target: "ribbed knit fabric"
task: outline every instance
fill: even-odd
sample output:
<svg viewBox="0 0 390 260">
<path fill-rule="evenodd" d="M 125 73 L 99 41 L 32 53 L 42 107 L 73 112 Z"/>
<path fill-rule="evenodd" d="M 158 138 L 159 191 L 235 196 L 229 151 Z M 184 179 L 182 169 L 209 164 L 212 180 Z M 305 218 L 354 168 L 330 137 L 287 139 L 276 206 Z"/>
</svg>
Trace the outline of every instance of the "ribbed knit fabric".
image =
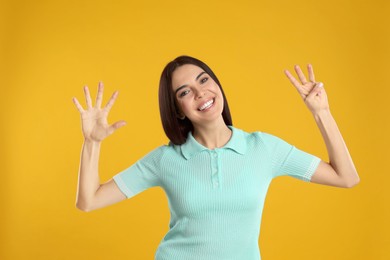
<svg viewBox="0 0 390 260">
<path fill-rule="evenodd" d="M 271 180 L 277 176 L 288 175 L 308 182 L 320 163 L 321 159 L 299 149 L 276 136 L 263 132 L 248 133 L 229 125 L 233 133 L 228 143 L 223 147 L 211 150 L 198 143 L 190 132 L 186 142 L 182 145 L 175 145 L 171 143 L 156 148 L 131 166 L 113 177 L 114 181 L 125 195 L 130 198 L 151 187 L 159 186 L 163 188 L 167 196 L 171 216 L 169 225 L 170 229 L 161 241 L 155 255 L 155 260 L 257 260 L 261 259 L 258 243 L 263 206 L 267 191 Z"/>
</svg>

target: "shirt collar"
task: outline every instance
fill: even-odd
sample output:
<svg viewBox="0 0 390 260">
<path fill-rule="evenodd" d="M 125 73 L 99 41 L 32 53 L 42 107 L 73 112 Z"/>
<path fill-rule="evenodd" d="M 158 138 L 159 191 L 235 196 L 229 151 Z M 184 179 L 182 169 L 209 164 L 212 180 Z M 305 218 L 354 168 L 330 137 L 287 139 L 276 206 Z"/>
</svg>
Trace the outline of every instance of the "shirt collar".
<svg viewBox="0 0 390 260">
<path fill-rule="evenodd" d="M 244 132 L 241 130 L 229 125 L 228 127 L 232 130 L 232 135 L 228 142 L 227 142 L 225 146 L 215 149 L 231 149 L 237 153 L 241 154 L 245 154 L 246 150 L 246 142 Z M 188 135 L 187 139 L 185 143 L 181 145 L 181 151 L 183 155 L 186 159 L 189 159 L 198 153 L 203 151 L 206 150 L 211 150 L 198 142 L 196 140 L 193 136 L 191 130 L 188 134 Z"/>
</svg>

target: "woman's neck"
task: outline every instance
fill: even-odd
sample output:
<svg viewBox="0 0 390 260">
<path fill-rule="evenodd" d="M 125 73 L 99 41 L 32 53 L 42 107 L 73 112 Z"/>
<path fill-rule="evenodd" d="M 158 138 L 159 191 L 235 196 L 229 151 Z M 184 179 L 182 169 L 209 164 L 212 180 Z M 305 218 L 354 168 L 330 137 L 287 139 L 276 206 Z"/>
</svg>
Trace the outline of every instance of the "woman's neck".
<svg viewBox="0 0 390 260">
<path fill-rule="evenodd" d="M 197 142 L 210 149 L 222 147 L 230 140 L 232 133 L 230 129 L 225 123 L 222 117 L 218 121 L 211 123 L 206 124 L 208 125 L 194 126 L 193 136 Z"/>
</svg>

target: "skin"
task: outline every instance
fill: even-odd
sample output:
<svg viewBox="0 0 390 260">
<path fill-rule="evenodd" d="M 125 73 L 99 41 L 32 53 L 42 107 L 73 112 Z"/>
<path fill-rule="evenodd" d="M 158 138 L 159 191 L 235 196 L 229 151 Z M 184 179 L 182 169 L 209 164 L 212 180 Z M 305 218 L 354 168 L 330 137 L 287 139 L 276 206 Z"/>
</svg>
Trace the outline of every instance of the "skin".
<svg viewBox="0 0 390 260">
<path fill-rule="evenodd" d="M 176 94 L 175 98 L 180 111 L 181 115 L 187 117 L 192 123 L 194 127 L 193 136 L 202 145 L 211 149 L 224 146 L 227 143 L 231 136 L 231 131 L 226 125 L 222 117 L 223 105 L 224 102 L 222 93 L 217 83 L 206 73 L 204 74 L 196 80 L 196 77 L 204 70 L 196 65 L 187 64 L 179 67 L 172 73 L 172 87 L 174 94 L 181 85 L 187 85 L 186 87 L 179 90 Z M 214 99 L 213 106 L 206 110 L 200 112 L 198 108 L 211 99 Z"/>
<path fill-rule="evenodd" d="M 85 140 L 90 141 L 100 142 L 104 139 L 110 135 L 114 133 L 115 130 L 127 124 L 123 119 L 111 125 L 108 124 L 107 119 L 109 113 L 114 103 L 118 96 L 118 91 L 114 92 L 109 101 L 103 108 L 101 107 L 103 96 L 103 83 L 99 82 L 97 95 L 96 102 L 95 106 L 92 105 L 92 102 L 88 87 L 89 86 L 84 86 L 84 91 L 87 105 L 85 110 L 81 105 L 75 96 L 72 100 L 76 106 L 80 113 L 81 118 L 82 128 L 83 135 Z"/>
<path fill-rule="evenodd" d="M 112 178 L 101 185 L 98 173 L 98 166 L 100 145 L 103 140 L 127 123 L 122 120 L 109 125 L 106 119 L 118 95 L 118 90 L 113 94 L 105 107 L 101 108 L 103 96 L 103 83 L 100 81 L 95 106 L 93 106 L 87 85 L 84 90 L 87 105 L 85 110 L 74 96 L 72 100 L 80 113 L 84 142 L 81 156 L 79 178 L 76 202 L 76 207 L 87 212 L 111 205 L 126 199 L 126 197 L 120 190 Z M 360 180 L 348 150 L 335 121 L 331 115 L 326 92 L 321 82 L 316 82 L 312 65 L 308 63 L 309 80 L 307 80 L 299 66 L 294 67 L 298 76 L 297 80 L 288 70 L 284 71 L 289 80 L 297 90 L 305 104 L 312 113 L 324 139 L 328 152 L 330 162 L 321 161 L 310 182 L 327 185 L 346 188 L 350 188 L 358 184 Z M 177 92 L 176 99 L 181 114 L 191 120 L 194 126 L 194 138 L 200 143 L 210 149 L 224 146 L 229 140 L 231 136 L 231 131 L 225 124 L 222 116 L 223 106 L 223 97 L 218 85 L 209 75 L 203 74 L 198 80 L 194 79 L 202 72 L 201 68 L 191 64 L 186 64 L 176 69 L 172 76 L 172 85 L 173 91 L 185 84 L 189 85 Z M 214 105 L 209 110 L 202 112 L 197 109 L 211 98 L 215 98 Z"/>
<path fill-rule="evenodd" d="M 117 97 L 119 92 L 115 91 L 106 105 L 101 107 L 103 96 L 103 83 L 99 82 L 95 106 L 93 106 L 88 87 L 84 86 L 84 91 L 86 102 L 86 109 L 82 107 L 76 97 L 73 97 L 72 100 L 80 113 L 81 118 L 82 130 L 84 141 L 81 154 L 76 200 L 76 207 L 81 210 L 87 212 L 108 206 L 119 202 L 126 199 L 126 197 L 117 186 L 112 178 L 105 183 L 100 184 L 98 170 L 98 166 L 101 143 L 104 139 L 114 133 L 117 129 L 126 125 L 125 121 L 121 120 L 109 125 L 107 119 L 109 113 Z"/>
<path fill-rule="evenodd" d="M 309 79 L 308 81 L 298 64 L 294 66 L 298 79 L 293 76 L 291 72 L 286 69 L 284 73 L 298 92 L 307 107 L 311 112 L 322 135 L 328 152 L 329 162 L 321 161 L 311 179 L 311 182 L 326 185 L 347 188 L 353 187 L 361 181 L 348 150 L 337 124 L 332 115 L 329 106 L 327 95 L 322 82 L 316 82 L 312 64 L 307 64 Z"/>
<path fill-rule="evenodd" d="M 294 77 L 290 71 L 284 70 L 285 74 L 290 81 L 296 89 L 302 98 L 309 110 L 314 114 L 324 110 L 329 110 L 329 105 L 326 93 L 323 87 L 323 82 L 316 82 L 313 67 L 310 63 L 307 65 L 309 80 L 307 80 L 304 74 L 299 66 L 297 65 L 294 66 L 295 71 L 298 75 L 299 81 Z"/>
</svg>

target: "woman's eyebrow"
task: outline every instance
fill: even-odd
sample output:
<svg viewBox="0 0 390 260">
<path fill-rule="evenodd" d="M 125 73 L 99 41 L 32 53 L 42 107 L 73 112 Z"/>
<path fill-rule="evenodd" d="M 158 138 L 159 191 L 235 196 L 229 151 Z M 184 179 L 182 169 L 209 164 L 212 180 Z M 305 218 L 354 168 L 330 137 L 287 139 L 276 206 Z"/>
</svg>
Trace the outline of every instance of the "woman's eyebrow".
<svg viewBox="0 0 390 260">
<path fill-rule="evenodd" d="M 207 72 L 203 71 L 195 78 L 195 81 L 197 81 L 201 75 L 202 75 Z M 187 86 L 188 85 L 184 85 L 180 86 L 177 90 L 176 88 L 175 94 L 175 96 L 177 92 L 181 89 Z"/>
</svg>

